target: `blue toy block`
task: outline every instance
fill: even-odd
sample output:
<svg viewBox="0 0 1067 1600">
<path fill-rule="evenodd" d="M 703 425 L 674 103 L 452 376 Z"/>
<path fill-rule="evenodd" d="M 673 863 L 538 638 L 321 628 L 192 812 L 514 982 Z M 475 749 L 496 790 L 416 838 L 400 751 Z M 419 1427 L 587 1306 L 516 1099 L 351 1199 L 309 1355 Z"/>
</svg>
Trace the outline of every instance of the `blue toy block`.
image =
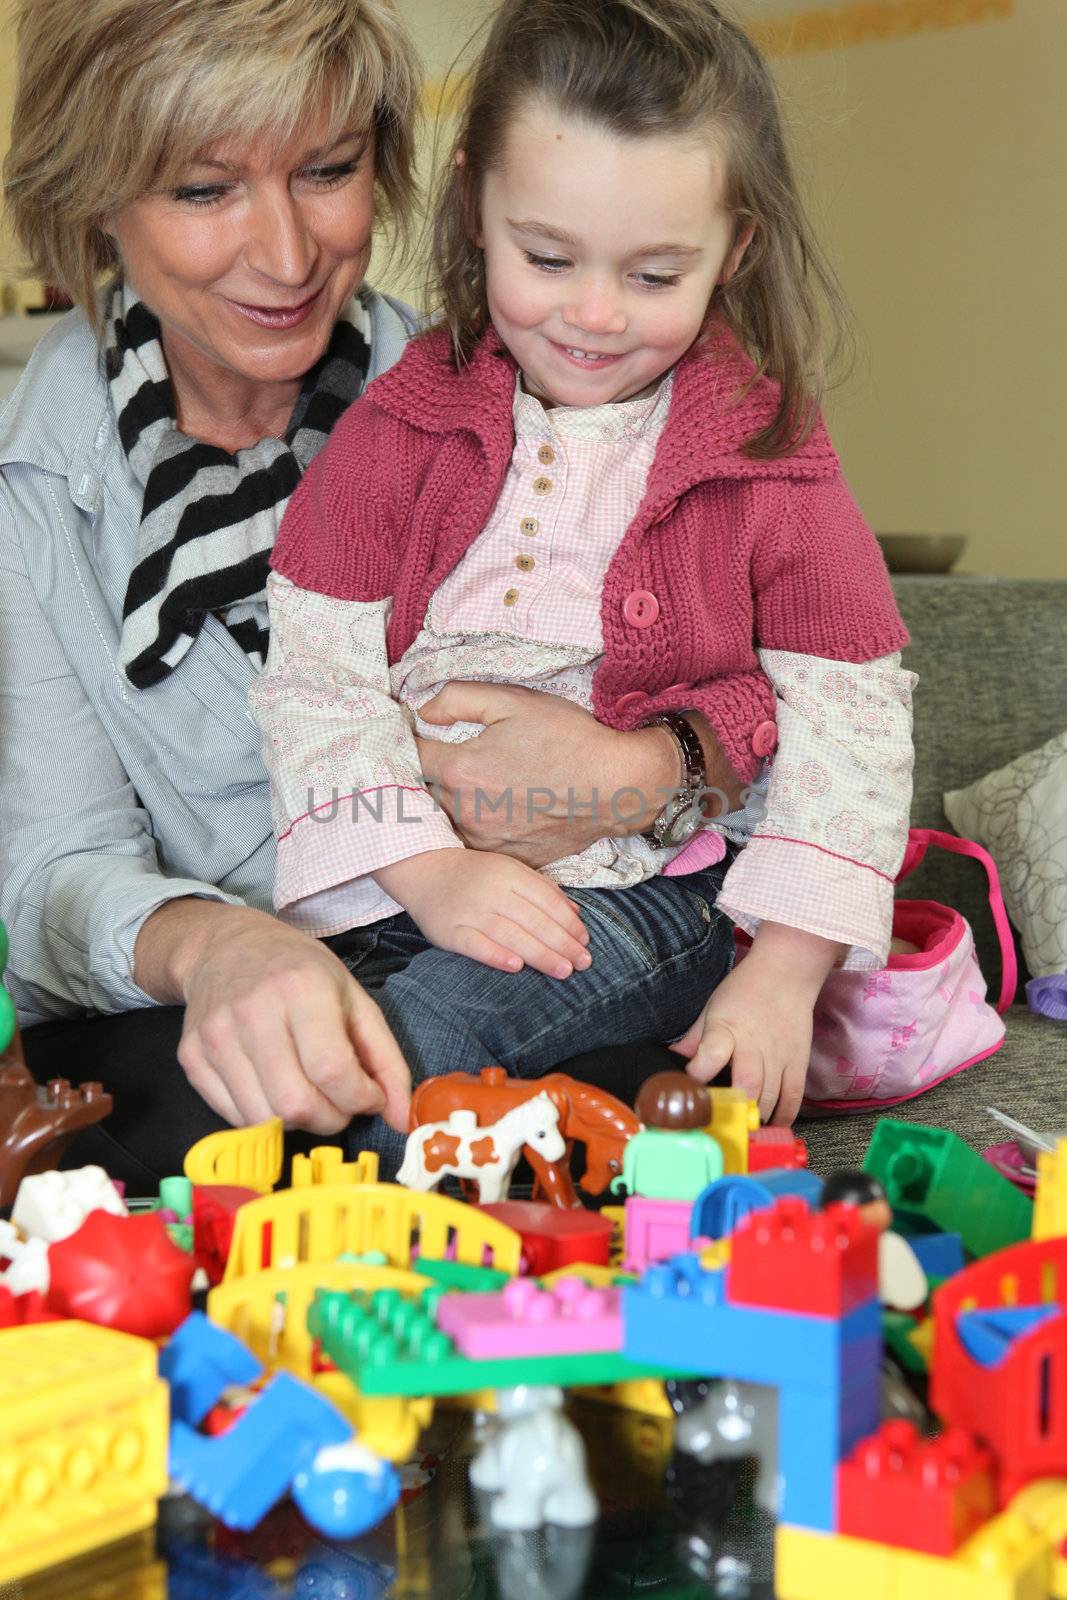
<svg viewBox="0 0 1067 1600">
<path fill-rule="evenodd" d="M 1050 1318 L 1062 1315 L 1062 1307 L 1059 1303 L 1017 1307 L 983 1308 L 958 1313 L 956 1320 L 957 1331 L 961 1342 L 973 1359 L 986 1367 L 997 1367 L 1007 1356 L 1014 1341 L 1035 1325 Z"/>
<path fill-rule="evenodd" d="M 250 1384 L 262 1376 L 262 1364 L 235 1336 L 213 1323 L 202 1312 L 194 1311 L 183 1321 L 159 1355 L 159 1372 L 171 1388 L 171 1418 L 196 1428 L 229 1386 Z"/>
<path fill-rule="evenodd" d="M 727 1175 L 707 1185 L 693 1203 L 690 1238 L 720 1239 L 729 1236 L 743 1218 L 752 1212 L 769 1208 L 775 1200 L 785 1195 L 796 1195 L 806 1199 L 813 1210 L 818 1208 L 824 1181 L 806 1169 L 771 1169 L 757 1175 Z"/>
<path fill-rule="evenodd" d="M 760 1308 L 731 1306 L 726 1303 L 725 1272 L 702 1269 L 696 1256 L 686 1255 L 649 1268 L 639 1283 L 623 1287 L 624 1355 L 627 1360 L 692 1372 L 696 1376 L 726 1376 L 775 1386 L 796 1378 L 816 1387 L 830 1387 L 873 1366 L 876 1370 L 882 1346 L 880 1306 L 873 1298 L 840 1320 Z"/>
<path fill-rule="evenodd" d="M 927 1277 L 941 1279 L 953 1276 L 964 1269 L 965 1259 L 961 1238 L 955 1233 L 908 1234 L 908 1242 Z"/>
<path fill-rule="evenodd" d="M 226 1433 L 213 1439 L 200 1435 L 181 1421 L 172 1424 L 168 1470 L 173 1481 L 229 1527 L 249 1532 L 284 1494 L 298 1474 L 324 1446 L 345 1443 L 352 1437 L 351 1425 L 328 1401 L 287 1373 L 279 1373 Z"/>
<path fill-rule="evenodd" d="M 782 1487 L 779 1521 L 828 1533 L 836 1530 L 836 1467 L 861 1439 L 875 1432 L 881 1421 L 881 1396 L 876 1367 L 873 1379 L 861 1378 L 844 1385 L 838 1392 L 797 1383 L 784 1383 L 779 1389 L 779 1471 Z"/>
</svg>

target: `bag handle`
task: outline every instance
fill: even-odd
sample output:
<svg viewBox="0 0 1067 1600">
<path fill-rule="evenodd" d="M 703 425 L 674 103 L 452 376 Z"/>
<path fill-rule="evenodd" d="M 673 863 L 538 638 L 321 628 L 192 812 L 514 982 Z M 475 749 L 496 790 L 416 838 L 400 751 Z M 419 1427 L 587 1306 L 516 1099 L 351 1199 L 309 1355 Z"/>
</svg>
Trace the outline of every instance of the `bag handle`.
<svg viewBox="0 0 1067 1600">
<path fill-rule="evenodd" d="M 993 857 L 977 842 L 933 829 L 912 828 L 903 860 L 896 882 L 900 882 L 920 865 L 931 845 L 936 845 L 951 853 L 977 859 L 985 869 L 989 885 L 989 901 L 999 941 L 1002 965 L 1001 993 L 995 1008 L 1001 1015 L 1013 1004 L 1017 990 L 1018 972 L 1014 940 L 1001 892 L 999 873 Z"/>
</svg>

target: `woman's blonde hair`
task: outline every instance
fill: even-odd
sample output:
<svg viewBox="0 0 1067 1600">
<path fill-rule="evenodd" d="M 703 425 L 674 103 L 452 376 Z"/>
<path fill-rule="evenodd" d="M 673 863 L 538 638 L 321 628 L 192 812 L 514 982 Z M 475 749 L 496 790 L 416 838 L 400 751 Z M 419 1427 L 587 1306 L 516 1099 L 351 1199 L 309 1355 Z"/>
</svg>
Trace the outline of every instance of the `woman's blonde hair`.
<svg viewBox="0 0 1067 1600">
<path fill-rule="evenodd" d="M 101 220 L 155 187 L 166 186 L 206 146 L 220 139 L 271 137 L 284 146 L 310 114 L 328 113 L 328 143 L 351 131 L 374 127 L 376 180 L 389 223 L 403 240 L 409 231 L 414 194 L 413 131 L 421 80 L 415 53 L 392 0 L 18 0 L 18 81 L 10 150 L 4 165 L 4 189 L 9 221 L 24 253 L 27 273 L 63 290 L 98 325 L 97 283 L 119 264 L 115 243 L 102 229 Z"/>
<path fill-rule="evenodd" d="M 483 256 L 474 243 L 484 177 L 499 162 L 509 126 L 531 100 L 541 99 L 563 112 L 627 138 L 707 129 L 722 138 L 726 171 L 724 205 L 735 219 L 735 239 L 750 223 L 756 230 L 737 272 L 712 298 L 707 325 L 725 321 L 758 368 L 781 386 L 776 416 L 744 446 L 751 457 L 782 457 L 803 442 L 814 424 L 832 358 L 849 343 L 850 320 L 843 296 L 816 243 L 799 197 L 784 140 L 778 97 L 768 67 L 753 42 L 709 0 L 502 0 L 469 83 L 454 149 L 464 151 L 463 163 L 450 162 L 441 181 L 433 225 L 430 300 L 450 328 L 457 362 L 465 362 L 489 319 Z M 833 335 L 829 354 L 821 301 Z"/>
</svg>

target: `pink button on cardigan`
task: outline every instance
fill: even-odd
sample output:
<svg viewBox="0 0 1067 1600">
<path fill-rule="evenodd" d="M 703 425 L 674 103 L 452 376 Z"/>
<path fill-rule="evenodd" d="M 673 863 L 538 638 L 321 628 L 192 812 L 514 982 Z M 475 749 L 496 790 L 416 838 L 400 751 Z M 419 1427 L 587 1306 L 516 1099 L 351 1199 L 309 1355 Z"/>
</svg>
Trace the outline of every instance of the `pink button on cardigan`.
<svg viewBox="0 0 1067 1600">
<path fill-rule="evenodd" d="M 694 709 L 706 715 L 740 779 L 750 781 L 759 768 L 775 713 L 775 696 L 757 662 L 759 647 L 860 663 L 896 651 L 908 642 L 878 547 L 853 500 L 821 419 L 807 442 L 787 458 L 765 461 L 745 457 L 741 448 L 775 413 L 777 394 L 724 330 L 676 369 L 671 408 L 641 504 L 608 569 L 602 600 L 604 654 L 594 677 L 593 711 L 604 724 L 630 730 L 661 710 Z M 515 364 L 490 330 L 464 370 L 453 366 L 448 334 L 441 329 L 423 337 L 344 414 L 292 498 L 272 556 L 272 567 L 299 586 L 347 600 L 395 599 L 387 638 L 391 662 L 400 658 L 423 624 L 431 595 L 489 521 L 513 455 Z"/>
</svg>

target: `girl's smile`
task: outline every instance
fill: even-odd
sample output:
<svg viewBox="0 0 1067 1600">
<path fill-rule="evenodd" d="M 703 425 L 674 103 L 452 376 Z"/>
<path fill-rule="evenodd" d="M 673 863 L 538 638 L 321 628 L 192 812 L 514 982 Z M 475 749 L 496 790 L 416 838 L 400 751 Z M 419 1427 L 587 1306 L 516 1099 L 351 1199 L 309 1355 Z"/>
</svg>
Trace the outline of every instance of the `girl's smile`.
<svg viewBox="0 0 1067 1600">
<path fill-rule="evenodd" d="M 665 135 L 624 138 L 534 100 L 511 122 L 500 163 L 487 173 L 483 189 L 478 242 L 485 254 L 488 305 L 496 330 L 522 369 L 528 389 L 550 405 L 591 406 L 633 398 L 652 387 L 689 349 L 702 329 L 716 284 L 733 273 L 747 243 L 747 236 L 735 241 L 735 220 L 722 204 L 723 162 L 713 135 Z"/>
</svg>

